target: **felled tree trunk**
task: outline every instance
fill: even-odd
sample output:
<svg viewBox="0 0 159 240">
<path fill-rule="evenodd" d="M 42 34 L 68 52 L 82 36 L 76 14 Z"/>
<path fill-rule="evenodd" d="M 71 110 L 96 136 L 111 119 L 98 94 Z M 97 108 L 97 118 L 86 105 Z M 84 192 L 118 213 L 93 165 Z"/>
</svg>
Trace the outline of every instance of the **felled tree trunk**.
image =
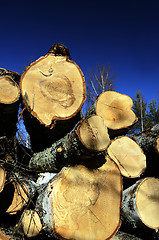
<svg viewBox="0 0 159 240">
<path fill-rule="evenodd" d="M 109 133 L 111 137 L 113 137 L 121 135 L 126 134 L 130 128 L 131 127 L 136 123 L 138 119 L 132 109 L 133 103 L 132 99 L 129 96 L 112 91 L 107 91 L 102 93 L 88 111 L 86 115 L 87 116 L 91 114 L 97 114 L 97 115 L 102 117 L 104 120 L 109 130 Z"/>
<path fill-rule="evenodd" d="M 84 76 L 78 65 L 74 62 L 69 59 L 68 56 L 63 56 L 61 52 L 58 52 L 57 46 L 56 44 L 56 49 L 52 48 L 46 55 L 41 57 L 36 61 L 29 66 L 22 75 L 20 84 L 21 88 L 22 95 L 24 103 L 33 116 L 37 118 L 41 123 L 47 126 L 50 126 L 53 120 L 63 120 L 68 119 L 76 115 L 81 109 L 86 97 L 86 93 Z"/>
<path fill-rule="evenodd" d="M 49 183 L 46 189 L 43 189 L 37 200 L 36 210 L 39 214 L 42 220 L 44 226 L 47 226 L 44 230 L 60 239 L 90 240 L 94 239 L 98 240 L 109 239 L 118 229 L 120 225 L 120 209 L 122 185 L 120 171 L 114 162 L 107 158 L 107 162 L 102 167 L 95 170 L 91 170 L 81 165 L 65 168 Z"/>
<path fill-rule="evenodd" d="M 110 141 L 109 136 L 107 132 L 107 128 L 102 118 L 98 116 L 94 115 L 86 119 L 82 120 L 76 128 L 69 134 L 68 134 L 63 138 L 54 143 L 50 148 L 48 148 L 42 152 L 36 153 L 33 156 L 30 160 L 29 165 L 30 168 L 36 170 L 44 172 L 47 171 L 59 171 L 61 168 L 70 164 L 76 164 L 80 161 L 90 159 L 92 156 L 97 155 L 97 152 L 103 152 L 107 147 Z"/>
<path fill-rule="evenodd" d="M 156 167 L 158 163 L 159 159 L 159 124 L 155 124 L 152 128 L 146 130 L 140 134 L 136 136 L 132 136 L 132 140 L 133 139 L 137 142 L 144 152 L 146 156 L 147 162 L 147 168 L 144 175 L 146 178 L 146 176 L 159 177 L 158 168 Z"/>
<path fill-rule="evenodd" d="M 0 136 L 6 136 L 10 138 L 15 134 L 16 128 L 17 119 L 19 103 L 20 94 L 20 90 L 18 84 L 18 83 L 20 79 L 20 74 L 15 72 L 0 68 L 0 127 L 1 125 L 0 132 Z"/>
<path fill-rule="evenodd" d="M 107 150 L 107 152 L 110 157 L 110 158 L 114 160 L 118 166 L 120 170 L 122 175 L 129 178 L 133 178 L 138 177 L 141 173 L 145 171 L 146 167 L 146 157 L 143 151 L 139 146 L 137 143 L 127 136 L 121 136 L 117 138 L 116 137 L 114 141 L 113 139 Z"/>
<path fill-rule="evenodd" d="M 121 211 L 122 219 L 124 223 L 130 225 L 134 228 L 145 228 L 147 227 L 153 229 L 158 230 L 159 226 L 159 214 L 158 210 L 159 206 L 159 179 L 157 178 L 147 177 L 149 178 L 142 179 L 137 182 L 132 186 L 125 190 L 124 190 L 123 194 L 122 207 Z"/>
</svg>

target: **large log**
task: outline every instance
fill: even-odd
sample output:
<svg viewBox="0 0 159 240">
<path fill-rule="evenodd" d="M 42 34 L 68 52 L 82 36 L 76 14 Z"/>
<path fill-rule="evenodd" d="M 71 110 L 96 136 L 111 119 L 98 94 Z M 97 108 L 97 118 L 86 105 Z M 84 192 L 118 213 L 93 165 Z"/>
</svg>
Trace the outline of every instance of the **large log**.
<svg viewBox="0 0 159 240">
<path fill-rule="evenodd" d="M 81 70 L 77 64 L 71 60 L 67 57 L 67 52 L 61 51 L 57 44 L 53 46 L 46 55 L 41 57 L 36 61 L 31 64 L 25 71 L 22 76 L 20 83 L 23 100 L 25 105 L 30 112 L 35 117 L 43 124 L 47 126 L 51 125 L 53 120 L 63 120 L 68 119 L 76 115 L 82 107 L 86 97 L 86 93 L 84 76 Z M 63 46 L 63 51 L 65 48 Z"/>
<path fill-rule="evenodd" d="M 91 114 L 97 114 L 97 115 L 102 117 L 104 120 L 109 130 L 109 132 L 110 136 L 114 137 L 115 136 L 126 134 L 131 127 L 136 123 L 138 119 L 132 109 L 133 103 L 132 99 L 128 96 L 124 94 L 120 94 L 120 93 L 113 91 L 106 91 L 101 94 L 96 101 L 90 108 L 86 114 L 86 116 L 90 115 Z"/>
<path fill-rule="evenodd" d="M 118 166 L 120 170 L 122 175 L 126 177 L 133 178 L 137 177 L 146 170 L 146 157 L 143 151 L 139 146 L 137 143 L 127 136 L 121 136 L 116 138 L 114 139 L 116 140 L 112 140 L 110 145 L 107 150 L 107 152 L 110 157 L 110 158 L 114 160 Z"/>
<path fill-rule="evenodd" d="M 121 212 L 123 223 L 126 224 L 130 225 L 134 228 L 146 228 L 146 227 L 157 230 L 158 232 L 159 226 L 159 214 L 158 210 L 159 206 L 159 180 L 158 178 L 148 177 L 149 178 L 141 179 L 138 181 L 132 186 L 125 190 L 124 190 L 123 194 L 122 207 Z"/>
<path fill-rule="evenodd" d="M 0 132 L 0 136 L 6 136 L 10 139 L 14 134 L 15 136 L 17 119 L 19 103 L 20 95 L 20 90 L 18 85 L 20 78 L 20 74 L 15 72 L 0 68 L 0 126 L 1 124 Z"/>
<path fill-rule="evenodd" d="M 52 146 L 41 152 L 34 154 L 30 160 L 29 165 L 30 169 L 32 169 L 44 172 L 47 171 L 59 171 L 62 167 L 67 166 L 70 164 L 76 164 L 80 161 L 86 161 L 92 157 L 92 156 L 96 156 L 98 152 L 103 152 L 107 147 L 110 141 L 109 136 L 107 132 L 107 128 L 102 118 L 98 116 L 94 115 L 90 117 L 81 121 L 71 133 L 66 135 L 65 137 L 52 144 Z"/>
<path fill-rule="evenodd" d="M 102 167 L 95 170 L 88 169 L 81 165 L 65 168 L 51 181 L 49 183 L 46 188 L 42 188 L 37 201 L 36 210 L 39 214 L 45 227 L 44 229 L 50 236 L 54 235 L 60 239 L 90 240 L 94 239 L 99 240 L 103 240 L 110 239 L 111 236 L 116 233 L 120 225 L 120 212 L 121 200 L 122 184 L 120 171 L 115 163 L 108 158 L 106 162 Z"/>
</svg>

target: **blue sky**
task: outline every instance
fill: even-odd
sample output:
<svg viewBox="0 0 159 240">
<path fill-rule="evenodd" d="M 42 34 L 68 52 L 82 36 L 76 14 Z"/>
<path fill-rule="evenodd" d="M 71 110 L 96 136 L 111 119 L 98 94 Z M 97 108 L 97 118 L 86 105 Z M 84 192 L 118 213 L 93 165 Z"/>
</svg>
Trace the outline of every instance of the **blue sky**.
<svg viewBox="0 0 159 240">
<path fill-rule="evenodd" d="M 67 0 L 45 0 L 41 1 L 33 0 L 0 0 L 1 11 L 0 16 L 0 67 L 1 67 L 21 73 L 30 62 L 35 60 L 46 53 L 53 44 L 58 42 L 65 45 L 69 48 L 72 59 L 79 65 L 87 80 L 87 73 L 98 64 L 106 64 L 110 63 L 113 69 L 117 74 L 117 78 L 115 83 L 116 91 L 134 97 L 137 90 L 141 91 L 147 101 L 150 102 L 153 98 L 158 99 L 159 85 L 159 0 L 106 0 L 90 1 L 84 0 L 77 1 Z"/>
</svg>

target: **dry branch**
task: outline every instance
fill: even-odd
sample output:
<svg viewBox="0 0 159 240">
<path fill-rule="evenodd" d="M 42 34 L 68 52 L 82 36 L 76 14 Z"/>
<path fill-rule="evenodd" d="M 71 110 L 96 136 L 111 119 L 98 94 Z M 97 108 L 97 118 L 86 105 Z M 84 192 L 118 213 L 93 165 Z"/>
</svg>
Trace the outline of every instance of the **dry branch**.
<svg viewBox="0 0 159 240">
<path fill-rule="evenodd" d="M 101 167 L 95 170 L 91 170 L 81 165 L 65 168 L 64 167 L 61 171 L 48 185 L 46 189 L 42 191 L 38 198 L 37 203 L 36 210 L 39 214 L 45 227 L 44 230 L 50 233 L 50 235 L 55 235 L 60 239 L 77 239 L 90 240 L 94 239 L 98 240 L 109 239 L 116 232 L 120 225 L 120 209 L 122 185 L 120 171 L 114 162 L 107 158 L 107 162 Z"/>
<path fill-rule="evenodd" d="M 26 179 L 16 178 L 18 179 L 11 180 L 6 183 L 3 190 L 0 194 L 0 208 L 2 212 L 5 212 L 11 214 L 15 214 L 23 208 L 34 195 L 35 193 L 35 184 L 32 180 Z"/>
<path fill-rule="evenodd" d="M 30 210 L 25 210 L 22 217 L 22 223 L 24 234 L 28 237 L 34 237 L 38 235 L 42 229 L 42 226 L 41 221 L 36 211 Z"/>
</svg>

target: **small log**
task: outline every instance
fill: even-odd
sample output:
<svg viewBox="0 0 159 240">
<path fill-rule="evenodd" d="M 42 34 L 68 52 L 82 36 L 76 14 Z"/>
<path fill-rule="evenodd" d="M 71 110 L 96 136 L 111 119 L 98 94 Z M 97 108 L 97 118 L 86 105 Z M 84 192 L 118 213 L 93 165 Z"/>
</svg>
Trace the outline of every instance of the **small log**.
<svg viewBox="0 0 159 240">
<path fill-rule="evenodd" d="M 22 180 L 24 181 L 17 179 L 19 180 L 15 179 L 16 180 L 12 180 L 5 184 L 3 191 L 0 194 L 0 208 L 1 212 L 5 212 L 11 214 L 15 214 L 19 211 L 27 204 L 29 200 L 35 193 L 35 184 L 33 181 L 25 179 Z"/>
<path fill-rule="evenodd" d="M 109 130 L 109 134 L 112 138 L 119 135 L 123 135 L 127 133 L 128 131 L 138 120 L 135 114 L 132 109 L 133 103 L 132 99 L 129 96 L 112 91 L 106 91 L 101 94 L 96 101 L 91 107 L 86 114 L 86 116 L 90 115 L 91 114 L 96 114 L 104 119 L 105 123 L 107 126 Z"/>
<path fill-rule="evenodd" d="M 2 192 L 2 190 L 3 190 L 6 178 L 6 173 L 5 169 L 1 166 L 0 167 L 0 192 Z"/>
<path fill-rule="evenodd" d="M 159 214 L 158 210 L 159 206 L 159 179 L 151 177 L 147 177 L 149 178 L 141 179 L 138 181 L 132 186 L 125 190 L 124 190 L 123 194 L 122 207 L 121 212 L 123 223 L 130 225 L 134 228 L 144 228 L 148 227 L 149 228 L 154 229 L 157 231 L 159 227 Z"/>
<path fill-rule="evenodd" d="M 44 226 L 44 231 L 47 231 L 50 236 L 54 235 L 60 239 L 90 240 L 94 239 L 99 240 L 108 239 L 115 234 L 120 226 L 120 209 L 121 203 L 122 181 L 120 172 L 117 166 L 114 162 L 107 158 L 106 163 L 101 167 L 95 170 L 88 169 L 82 165 L 77 165 L 73 167 L 63 168 L 59 174 L 55 177 L 41 193 L 38 198 L 36 204 L 36 210 L 40 216 Z"/>
<path fill-rule="evenodd" d="M 107 132 L 107 128 L 102 118 L 98 116 L 94 115 L 86 119 L 82 120 L 79 124 L 72 132 L 56 142 L 49 148 L 48 148 L 42 152 L 37 153 L 33 154 L 33 156 L 30 160 L 29 165 L 30 169 L 32 169 L 44 172 L 45 171 L 59 171 L 62 167 L 67 166 L 70 164 L 76 164 L 80 162 L 78 161 L 86 160 L 97 154 L 97 152 L 101 152 L 105 150 L 110 142 L 109 136 Z"/>
<path fill-rule="evenodd" d="M 22 75 L 20 83 L 22 95 L 23 100 L 25 105 L 31 114 L 35 117 L 43 124 L 46 126 L 50 126 L 53 120 L 63 120 L 71 118 L 77 114 L 81 109 L 86 97 L 86 90 L 84 76 L 81 70 L 77 64 L 69 59 L 67 52 L 61 51 L 57 44 L 51 48 L 51 49 L 46 55 L 41 57 L 36 61 L 29 66 Z M 62 53 L 67 54 L 63 57 Z M 63 48 L 64 51 L 64 45 Z"/>
<path fill-rule="evenodd" d="M 27 237 L 34 237 L 38 235 L 42 229 L 42 226 L 41 221 L 37 212 L 32 210 L 25 210 L 22 217 L 21 222 L 22 220 L 22 225 L 24 233 Z"/>
<path fill-rule="evenodd" d="M 127 136 L 121 136 L 112 141 L 107 150 L 107 152 L 111 159 L 115 161 L 118 166 L 120 170 L 122 175 L 129 178 L 133 178 L 138 177 L 141 173 L 145 171 L 146 167 L 146 157 L 144 153 L 137 143 Z"/>
<path fill-rule="evenodd" d="M 20 90 L 18 84 L 20 78 L 20 74 L 15 72 L 0 68 L 0 126 L 1 124 L 0 132 L 0 136 L 6 136 L 10 138 L 14 135 L 16 131 L 16 127 L 18 111 L 20 95 Z"/>
</svg>

